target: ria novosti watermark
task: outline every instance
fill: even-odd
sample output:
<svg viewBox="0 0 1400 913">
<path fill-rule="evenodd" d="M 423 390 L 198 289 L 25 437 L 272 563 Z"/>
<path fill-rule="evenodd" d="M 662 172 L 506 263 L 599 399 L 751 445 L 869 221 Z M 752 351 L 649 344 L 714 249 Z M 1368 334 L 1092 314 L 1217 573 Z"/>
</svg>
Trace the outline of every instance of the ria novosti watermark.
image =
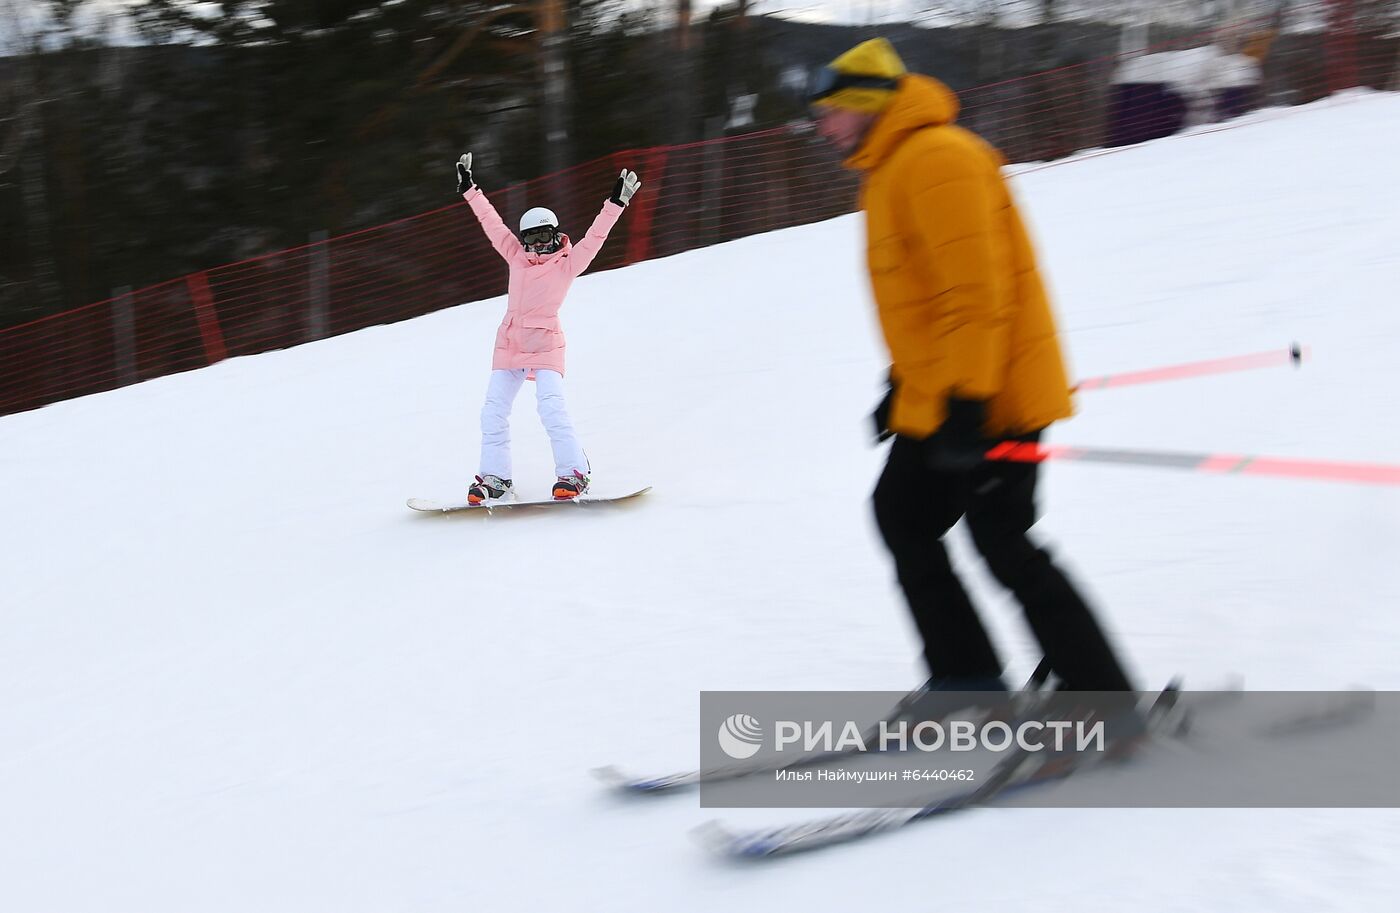
<svg viewBox="0 0 1400 913">
<path fill-rule="evenodd" d="M 752 758 L 764 745 L 765 730 L 772 729 L 771 747 L 774 754 L 913 751 L 928 752 L 1001 752 L 1013 749 L 1029 752 L 1106 751 L 1106 727 L 1103 719 L 1027 719 L 1010 722 L 996 719 L 979 722 L 969 719 L 936 720 L 882 719 L 872 728 L 853 721 L 777 720 L 767 728 L 750 714 L 734 714 L 726 718 L 719 728 L 717 742 L 727 756 L 740 761 Z"/>
<path fill-rule="evenodd" d="M 1183 692 L 1167 727 L 1142 723 L 1157 693 L 1058 693 L 1048 698 L 970 692 L 964 699 L 975 709 L 943 714 L 939 701 L 891 712 L 907 696 L 897 692 L 702 692 L 699 737 L 701 770 L 715 772 L 700 778 L 700 804 L 709 807 L 916 807 L 978 787 L 1002 760 L 1020 756 L 1027 765 L 1052 764 L 1077 772 L 1056 786 L 1015 793 L 1014 804 L 1098 807 L 1400 807 L 1400 778 L 1393 773 L 1393 759 L 1400 754 L 1400 692 Z"/>
</svg>

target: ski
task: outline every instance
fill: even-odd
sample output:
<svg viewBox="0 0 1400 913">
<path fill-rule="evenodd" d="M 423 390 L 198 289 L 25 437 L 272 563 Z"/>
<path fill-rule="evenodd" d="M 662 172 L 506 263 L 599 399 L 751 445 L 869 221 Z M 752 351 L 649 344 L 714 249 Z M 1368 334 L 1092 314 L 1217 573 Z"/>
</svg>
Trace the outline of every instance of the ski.
<svg viewBox="0 0 1400 913">
<path fill-rule="evenodd" d="M 1270 722 L 1257 731 L 1266 738 L 1277 738 L 1349 725 L 1371 714 L 1375 708 L 1375 692 L 1363 689 L 1355 689 L 1341 693 L 1326 706 L 1304 710 Z"/>
<path fill-rule="evenodd" d="M 715 819 L 694 829 L 695 838 L 718 854 L 746 858 L 758 858 L 790 854 L 850 841 L 881 832 L 894 830 L 917 821 L 983 805 L 1005 792 L 1013 784 L 1028 758 L 1020 753 L 999 762 L 984 782 L 974 789 L 947 797 L 919 808 L 873 809 L 818 818 L 772 828 L 741 831 L 731 830 Z"/>
<path fill-rule="evenodd" d="M 719 821 L 710 821 L 694 829 L 695 838 L 719 854 L 744 858 L 759 858 L 808 851 L 900 828 L 915 822 L 983 806 L 1010 793 L 1042 784 L 1061 781 L 1081 769 L 1101 762 L 1086 759 L 1075 763 L 1062 763 L 1063 759 L 1042 760 L 1032 751 L 1019 747 L 991 768 L 982 782 L 967 790 L 940 798 L 921 807 L 871 809 L 816 818 L 772 828 L 741 831 L 730 830 Z M 1147 734 L 1181 726 L 1181 718 L 1171 712 L 1175 708 L 1180 690 L 1179 682 L 1173 681 L 1157 696 L 1147 714 Z"/>
<path fill-rule="evenodd" d="M 784 763 L 776 764 L 767 759 L 754 762 L 728 764 L 702 769 L 696 769 L 658 776 L 632 776 L 614 765 L 595 768 L 593 774 L 603 783 L 622 792 L 637 794 L 656 794 L 698 785 L 703 781 L 725 781 L 753 775 L 799 769 L 827 763 L 861 753 L 863 749 L 853 747 L 835 751 L 809 753 Z M 1048 681 L 1051 671 L 1048 663 L 1042 659 L 1017 696 L 1022 698 L 1040 691 Z M 897 719 L 906 708 L 924 692 L 916 691 L 909 693 L 886 718 L 886 722 Z M 872 727 L 862 738 L 863 745 L 875 742 L 878 727 Z"/>
</svg>

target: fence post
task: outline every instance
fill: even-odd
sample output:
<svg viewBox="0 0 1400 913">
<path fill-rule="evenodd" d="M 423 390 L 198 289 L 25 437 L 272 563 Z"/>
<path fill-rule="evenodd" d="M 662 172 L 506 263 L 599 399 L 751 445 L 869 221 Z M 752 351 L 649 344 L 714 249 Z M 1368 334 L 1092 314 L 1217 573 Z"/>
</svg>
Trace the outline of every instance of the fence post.
<svg viewBox="0 0 1400 913">
<path fill-rule="evenodd" d="M 132 291 L 130 286 L 122 286 L 115 289 L 111 305 L 114 351 L 114 374 L 119 387 L 137 383 L 133 304 Z"/>
<path fill-rule="evenodd" d="M 653 148 L 647 152 L 642 164 L 643 172 L 638 176 L 643 180 L 642 188 L 634 204 L 636 211 L 632 213 L 625 259 L 627 265 L 650 259 L 652 252 L 652 224 L 656 203 L 660 196 L 667 153 L 665 148 Z"/>
<path fill-rule="evenodd" d="M 1328 0 L 1328 14 L 1326 46 L 1328 93 L 1332 94 L 1358 85 L 1353 0 Z"/>
<path fill-rule="evenodd" d="M 187 285 L 192 301 L 208 364 L 213 364 L 227 357 L 227 352 L 206 275 L 203 271 L 187 276 Z"/>
<path fill-rule="evenodd" d="M 329 299 L 328 278 L 328 232 L 324 230 L 317 230 L 310 233 L 309 240 L 310 244 L 308 261 L 309 273 L 308 281 L 309 291 L 309 303 L 307 324 L 308 330 L 308 341 L 315 341 L 324 338 L 328 335 L 328 303 Z"/>
<path fill-rule="evenodd" d="M 696 246 L 706 246 L 723 240 L 723 228 L 721 224 L 723 213 L 723 176 L 725 145 L 720 135 L 721 119 L 711 118 L 706 121 L 705 140 L 702 144 L 701 217 Z"/>
</svg>

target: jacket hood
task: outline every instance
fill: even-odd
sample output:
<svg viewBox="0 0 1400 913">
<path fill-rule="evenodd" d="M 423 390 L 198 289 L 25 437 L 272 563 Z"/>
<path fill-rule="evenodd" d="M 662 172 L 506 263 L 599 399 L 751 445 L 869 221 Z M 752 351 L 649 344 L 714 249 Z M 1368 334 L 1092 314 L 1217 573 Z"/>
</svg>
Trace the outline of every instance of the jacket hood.
<svg viewBox="0 0 1400 913">
<path fill-rule="evenodd" d="M 889 105 L 875 121 L 857 149 L 844 161 L 847 168 L 868 172 L 879 166 L 910 133 L 926 127 L 948 125 L 955 121 L 960 109 L 960 104 L 955 93 L 940 80 L 917 74 L 910 74 L 903 77 Z"/>
</svg>

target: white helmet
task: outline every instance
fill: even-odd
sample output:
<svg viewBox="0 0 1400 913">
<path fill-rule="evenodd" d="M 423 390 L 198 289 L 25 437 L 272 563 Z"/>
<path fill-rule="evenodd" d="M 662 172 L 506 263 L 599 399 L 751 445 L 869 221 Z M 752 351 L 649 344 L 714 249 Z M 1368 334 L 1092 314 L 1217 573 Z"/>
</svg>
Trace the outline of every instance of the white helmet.
<svg viewBox="0 0 1400 913">
<path fill-rule="evenodd" d="M 551 210 L 541 207 L 536 207 L 530 209 L 523 214 L 520 221 L 519 231 L 522 233 L 530 229 L 547 226 L 557 229 L 559 224 L 556 216 Z"/>
<path fill-rule="evenodd" d="M 537 255 L 547 255 L 558 251 L 561 246 L 558 229 L 558 220 L 551 210 L 537 206 L 525 212 L 520 221 L 520 237 L 522 245 L 527 252 Z"/>
</svg>

